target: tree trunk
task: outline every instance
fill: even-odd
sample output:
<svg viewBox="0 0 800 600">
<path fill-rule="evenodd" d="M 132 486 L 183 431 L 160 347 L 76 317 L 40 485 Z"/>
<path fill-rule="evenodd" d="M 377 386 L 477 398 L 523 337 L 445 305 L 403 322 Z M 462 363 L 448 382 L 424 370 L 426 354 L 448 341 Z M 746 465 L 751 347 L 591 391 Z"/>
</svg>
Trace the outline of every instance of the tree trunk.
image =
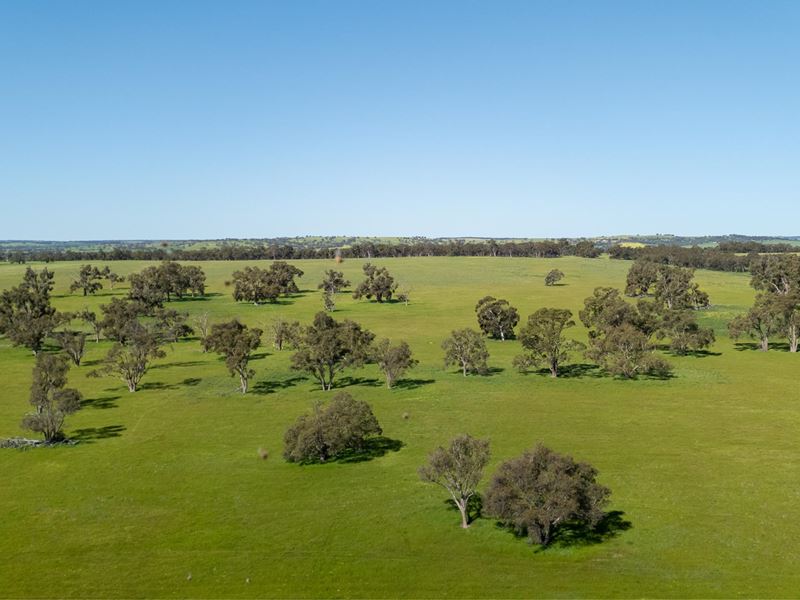
<svg viewBox="0 0 800 600">
<path fill-rule="evenodd" d="M 246 394 L 248 390 L 248 379 L 244 376 L 240 374 L 240 387 L 243 394 Z"/>
<path fill-rule="evenodd" d="M 761 347 L 761 351 L 766 352 L 769 350 L 769 341 L 767 337 L 762 337 L 760 343 Z"/>
<path fill-rule="evenodd" d="M 550 366 L 550 373 L 552 378 L 557 378 L 558 376 L 558 363 L 554 361 L 551 361 Z"/>
<path fill-rule="evenodd" d="M 128 383 L 127 381 L 128 388 L 131 393 L 135 392 L 137 387 L 135 382 L 133 382 L 129 381 Z"/>
<path fill-rule="evenodd" d="M 461 527 L 465 529 L 469 528 L 469 524 L 467 511 L 468 499 L 463 499 L 461 500 L 456 502 L 456 503 L 461 515 Z"/>
<path fill-rule="evenodd" d="M 462 363 L 462 369 L 464 378 L 465 377 L 467 376 L 467 365 L 466 363 Z"/>
</svg>

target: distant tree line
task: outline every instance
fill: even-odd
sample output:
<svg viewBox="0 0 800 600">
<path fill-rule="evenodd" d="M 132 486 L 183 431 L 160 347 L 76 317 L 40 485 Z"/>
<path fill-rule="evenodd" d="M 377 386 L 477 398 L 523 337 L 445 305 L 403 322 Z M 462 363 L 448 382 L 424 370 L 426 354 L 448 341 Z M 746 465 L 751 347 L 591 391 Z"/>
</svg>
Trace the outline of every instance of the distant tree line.
<svg viewBox="0 0 800 600">
<path fill-rule="evenodd" d="M 342 258 L 373 258 L 437 256 L 495 256 L 553 258 L 570 255 L 591 258 L 599 256 L 603 251 L 590 241 L 571 242 L 565 239 L 555 240 L 520 242 L 472 241 L 454 240 L 424 240 L 407 243 L 388 243 L 358 242 L 346 247 L 333 246 L 324 248 L 303 247 L 292 245 L 223 245 L 215 247 L 188 249 L 126 247 L 122 246 L 110 250 L 100 249 L 87 251 L 48 249 L 18 250 L 7 251 L 1 255 L 7 262 L 21 263 L 32 261 L 54 262 L 63 261 L 171 260 L 194 261 L 223 260 L 251 260 L 334 259 L 338 255 Z"/>
</svg>

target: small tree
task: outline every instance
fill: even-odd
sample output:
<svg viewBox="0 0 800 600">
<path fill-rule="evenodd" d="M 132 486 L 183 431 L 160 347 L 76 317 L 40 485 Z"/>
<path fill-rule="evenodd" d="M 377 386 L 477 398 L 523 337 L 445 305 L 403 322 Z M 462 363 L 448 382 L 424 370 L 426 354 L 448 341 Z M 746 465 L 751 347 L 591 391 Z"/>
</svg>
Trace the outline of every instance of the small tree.
<svg viewBox="0 0 800 600">
<path fill-rule="evenodd" d="M 55 340 L 62 349 L 69 357 L 76 366 L 79 366 L 85 351 L 86 334 L 82 332 L 68 330 L 54 333 Z"/>
<path fill-rule="evenodd" d="M 366 278 L 358 285 L 353 294 L 353 299 L 359 299 L 363 297 L 370 299 L 374 297 L 377 302 L 381 303 L 385 300 L 391 300 L 396 290 L 397 286 L 393 278 L 385 267 L 379 267 L 375 266 L 370 263 L 365 263 L 362 269 Z"/>
<path fill-rule="evenodd" d="M 559 454 L 540 444 L 535 449 L 526 451 L 522 456 L 502 463 L 493 477 L 484 500 L 484 510 L 490 515 L 511 526 L 520 534 L 527 534 L 532 542 L 545 547 L 550 543 L 558 527 L 568 522 L 580 522 L 594 529 L 604 516 L 603 508 L 607 504 L 610 490 L 596 482 L 597 470 L 589 464 L 575 462 L 572 457 Z"/>
<path fill-rule="evenodd" d="M 374 335 L 353 321 L 347 320 L 338 322 L 324 312 L 318 312 L 310 326 L 303 328 L 299 341 L 299 349 L 292 357 L 292 369 L 308 372 L 318 381 L 323 390 L 330 390 L 337 374 L 347 367 L 357 367 L 362 365 L 370 358 L 370 350 Z"/>
<path fill-rule="evenodd" d="M 51 354 L 39 354 L 36 359 L 36 364 L 33 370 L 33 380 L 31 388 L 30 403 L 36 411 L 25 416 L 21 424 L 23 428 L 43 434 L 45 442 L 50 443 L 57 441 L 63 437 L 62 428 L 66 417 L 80 409 L 81 394 L 75 389 L 65 388 L 69 366 L 65 357 Z"/>
<path fill-rule="evenodd" d="M 419 475 L 423 481 L 436 484 L 444 488 L 451 496 L 461 515 L 461 528 L 469 528 L 469 514 L 468 510 L 470 500 L 475 494 L 490 456 L 489 441 L 474 438 L 468 434 L 458 436 L 452 440 L 448 448 L 439 447 L 429 455 L 428 463 L 419 469 Z"/>
<path fill-rule="evenodd" d="M 225 358 L 227 367 L 231 376 L 238 375 L 240 382 L 240 389 L 243 394 L 248 391 L 248 382 L 255 374 L 254 370 L 249 368 L 249 362 L 252 357 L 252 352 L 260 346 L 262 330 L 257 328 L 250 329 L 235 319 L 229 322 L 212 325 L 211 332 L 205 342 L 206 349 L 222 354 Z"/>
<path fill-rule="evenodd" d="M 204 312 L 196 315 L 192 321 L 199 336 L 201 344 L 202 352 L 207 352 L 205 342 L 210 332 L 211 323 L 210 322 L 210 316 L 208 312 Z"/>
<path fill-rule="evenodd" d="M 451 336 L 442 342 L 442 348 L 445 352 L 444 366 L 458 365 L 465 377 L 470 373 L 485 374 L 488 370 L 487 362 L 489 355 L 484 339 L 477 331 L 466 328 L 452 331 Z"/>
<path fill-rule="evenodd" d="M 298 321 L 289 321 L 280 318 L 275 320 L 270 324 L 270 328 L 273 345 L 279 352 L 286 347 L 290 349 L 296 349 L 299 343 L 301 332 L 301 327 Z"/>
<path fill-rule="evenodd" d="M 131 325 L 126 336 L 124 344 L 120 342 L 115 343 L 108 353 L 101 368 L 88 374 L 94 377 L 105 375 L 117 377 L 127 385 L 129 392 L 136 392 L 139 384 L 149 368 L 152 360 L 162 358 L 166 355 L 159 345 L 159 336 L 143 325 L 138 323 Z"/>
<path fill-rule="evenodd" d="M 387 387 L 391 389 L 395 382 L 409 369 L 414 367 L 418 362 L 412 355 L 410 348 L 406 342 L 402 341 L 396 346 L 391 346 L 390 339 L 384 339 L 374 345 L 372 352 L 372 358 L 384 374 L 386 378 Z"/>
<path fill-rule="evenodd" d="M 552 377 L 557 377 L 559 373 L 559 366 L 567 361 L 571 352 L 583 350 L 586 346 L 579 342 L 567 339 L 564 335 L 565 330 L 575 326 L 571 311 L 565 309 L 543 308 L 529 316 L 527 324 L 521 328 L 519 337 L 523 347 L 530 352 L 515 358 L 515 365 L 523 371 L 530 366 L 546 365 L 549 369 Z"/>
<path fill-rule="evenodd" d="M 558 269 L 554 269 L 549 271 L 545 277 L 545 286 L 553 286 L 562 280 L 565 276 L 563 272 Z"/>
<path fill-rule="evenodd" d="M 508 338 L 514 338 L 514 333 L 513 329 L 519 321 L 519 315 L 517 309 L 511 306 L 506 299 L 497 299 L 491 296 L 486 296 L 479 300 L 475 308 L 480 329 L 487 335 L 503 341 Z"/>
<path fill-rule="evenodd" d="M 156 308 L 153 315 L 155 319 L 155 330 L 163 341 L 177 343 L 180 338 L 191 336 L 195 331 L 187 323 L 188 313 L 180 313 L 176 310 L 163 308 Z"/>
<path fill-rule="evenodd" d="M 370 407 L 366 402 L 354 399 L 349 394 L 342 392 L 337 394 L 327 406 L 317 404 L 312 413 L 300 416 L 293 426 L 286 432 L 284 440 L 285 444 L 283 455 L 287 461 L 300 463 L 323 462 L 340 456 L 348 452 L 358 452 L 363 450 L 370 436 L 382 434 L 382 429 Z"/>
<path fill-rule="evenodd" d="M 333 312 L 335 309 L 335 294 L 328 290 L 323 291 L 323 306 L 325 311 L 329 312 Z"/>
<path fill-rule="evenodd" d="M 72 282 L 69 289 L 71 293 L 81 289 L 83 296 L 94 294 L 103 287 L 100 281 L 103 277 L 101 271 L 91 265 L 82 265 L 79 271 L 78 279 Z"/>
<path fill-rule="evenodd" d="M 105 266 L 105 268 L 102 272 L 104 277 L 109 283 L 109 289 L 114 290 L 117 285 L 121 283 L 125 282 L 125 277 L 117 274 L 118 273 L 111 272 L 109 268 Z"/>
<path fill-rule="evenodd" d="M 102 328 L 101 322 L 99 321 L 95 312 L 89 310 L 85 308 L 76 315 L 83 323 L 90 327 L 96 343 L 100 341 L 100 336 Z"/>
<path fill-rule="evenodd" d="M 325 272 L 322 282 L 318 286 L 319 289 L 334 295 L 345 289 L 351 285 L 350 281 L 345 279 L 343 272 L 330 269 Z"/>
</svg>

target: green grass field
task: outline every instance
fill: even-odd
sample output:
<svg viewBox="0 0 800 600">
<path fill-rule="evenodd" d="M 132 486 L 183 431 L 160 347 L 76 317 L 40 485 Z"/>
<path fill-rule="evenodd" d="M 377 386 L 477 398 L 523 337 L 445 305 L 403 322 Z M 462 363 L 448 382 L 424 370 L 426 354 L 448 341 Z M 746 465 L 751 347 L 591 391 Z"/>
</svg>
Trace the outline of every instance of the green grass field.
<svg viewBox="0 0 800 600">
<path fill-rule="evenodd" d="M 800 587 L 797 557 L 800 552 L 800 458 L 799 357 L 780 351 L 765 353 L 737 349 L 725 335 L 725 322 L 753 300 L 747 275 L 698 271 L 697 279 L 715 306 L 700 317 L 715 328 L 719 339 L 709 357 L 673 357 L 674 379 L 622 381 L 594 375 L 557 379 L 514 371 L 511 364 L 519 342 L 489 342 L 493 376 L 467 378 L 442 368 L 441 341 L 454 327 L 475 326 L 473 304 L 486 293 L 508 299 L 524 317 L 543 305 L 578 310 L 596 285 L 623 286 L 629 262 L 585 259 L 420 258 L 380 260 L 412 294 L 412 305 L 378 305 L 341 296 L 334 317 L 356 319 L 379 336 L 408 341 L 420 363 L 400 389 L 386 390 L 375 366 L 345 373 L 348 393 L 371 403 L 387 435 L 405 446 L 371 461 L 301 467 L 281 459 L 283 433 L 299 414 L 331 395 L 289 368 L 290 353 L 266 348 L 253 365 L 257 372 L 253 392 L 243 397 L 218 356 L 201 353 L 197 339 L 175 344 L 145 377 L 143 390 L 131 395 L 120 381 L 85 377 L 110 345 L 90 342 L 84 366 L 71 369 L 71 384 L 82 391 L 87 405 L 67 421 L 66 433 L 85 441 L 76 446 L 0 451 L 0 596 L 8 598 L 63 597 L 103 598 L 160 597 L 671 597 L 796 596 Z M 498 463 L 539 442 L 594 464 L 613 493 L 611 507 L 632 526 L 601 543 L 536 549 L 484 518 L 464 532 L 441 489 L 419 482 L 416 470 L 431 450 L 461 432 L 492 438 L 492 461 L 485 481 Z M 170 307 L 263 326 L 277 315 L 307 322 L 323 305 L 316 285 L 332 262 L 300 261 L 302 294 L 280 305 L 236 305 L 223 283 L 241 263 L 203 263 L 211 294 L 208 299 L 172 303 Z M 23 435 L 18 423 L 26 410 L 33 356 L 1 339 L 0 344 L 0 437 Z M 80 264 L 51 264 L 56 273 L 55 306 L 61 310 L 97 307 L 111 296 L 107 290 L 89 300 L 66 291 Z M 0 264 L 0 289 L 18 284 L 25 266 Z M 566 273 L 565 286 L 544 287 L 544 274 L 556 266 Z M 360 280 L 360 260 L 340 265 L 349 279 Z M 113 263 L 120 274 L 142 269 L 145 263 Z M 256 456 L 259 446 L 271 451 L 267 461 Z M 571 332 L 584 339 L 587 331 L 580 325 Z"/>
</svg>

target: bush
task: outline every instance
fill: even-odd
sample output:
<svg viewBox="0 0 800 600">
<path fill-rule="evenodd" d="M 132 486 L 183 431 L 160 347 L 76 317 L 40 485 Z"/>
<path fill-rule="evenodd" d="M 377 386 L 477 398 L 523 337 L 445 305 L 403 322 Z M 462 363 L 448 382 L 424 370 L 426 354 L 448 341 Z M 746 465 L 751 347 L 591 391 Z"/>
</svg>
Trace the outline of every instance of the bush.
<svg viewBox="0 0 800 600">
<path fill-rule="evenodd" d="M 345 391 L 336 395 L 328 405 L 317 404 L 311 413 L 300 416 L 292 427 L 287 430 L 284 439 L 285 445 L 283 456 L 287 461 L 300 463 L 323 462 L 350 453 L 357 453 L 365 449 L 368 437 L 381 434 L 382 430 L 370 407 L 366 402 L 355 399 Z"/>
</svg>

